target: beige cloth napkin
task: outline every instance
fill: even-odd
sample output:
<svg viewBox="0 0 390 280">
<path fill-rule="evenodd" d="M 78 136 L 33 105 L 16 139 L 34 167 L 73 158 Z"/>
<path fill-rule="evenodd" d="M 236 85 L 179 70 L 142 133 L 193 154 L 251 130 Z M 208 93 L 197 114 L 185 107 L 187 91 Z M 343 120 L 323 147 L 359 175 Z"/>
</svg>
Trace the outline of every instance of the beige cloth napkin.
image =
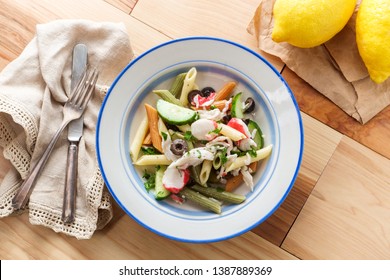
<svg viewBox="0 0 390 280">
<path fill-rule="evenodd" d="M 355 12 L 344 29 L 329 41 L 322 45 L 314 48 L 304 49 L 292 46 L 287 43 L 276 43 L 272 41 L 271 36 L 273 25 L 272 11 L 275 0 L 261 0 L 252 20 L 248 27 L 248 31 L 257 38 L 259 48 L 267 53 L 271 54 L 280 58 L 286 65 L 317 90 L 331 100 L 348 114 L 360 122 L 365 123 L 390 104 L 390 79 L 379 85 L 373 82 L 370 78 L 363 62 L 358 52 L 355 36 L 355 26 L 357 10 L 362 0 L 358 0 Z"/>
<path fill-rule="evenodd" d="M 9 64 L 0 74 L 0 142 L 4 157 L 11 162 L 12 168 L 5 176 L 0 185 L 0 217 L 5 217 L 13 213 L 11 201 L 29 170 L 45 148 L 62 121 L 62 110 L 70 92 L 72 53 L 74 45 L 81 42 L 88 47 L 88 64 L 99 68 L 100 74 L 98 83 L 102 85 L 110 84 L 118 73 L 128 64 L 133 55 L 126 29 L 122 23 L 96 22 L 84 20 L 60 20 L 36 26 L 36 35 L 18 58 Z M 61 232 L 82 239 L 90 238 L 96 229 L 104 227 L 112 217 L 112 207 L 109 194 L 105 187 L 97 162 L 95 151 L 95 131 L 98 112 L 105 93 L 99 85 L 86 110 L 84 120 L 84 133 L 79 146 L 79 164 L 75 222 L 69 225 L 64 224 L 61 220 L 68 143 L 65 129 L 35 186 L 28 205 L 29 219 L 32 224 L 47 226 L 57 232 Z"/>
</svg>

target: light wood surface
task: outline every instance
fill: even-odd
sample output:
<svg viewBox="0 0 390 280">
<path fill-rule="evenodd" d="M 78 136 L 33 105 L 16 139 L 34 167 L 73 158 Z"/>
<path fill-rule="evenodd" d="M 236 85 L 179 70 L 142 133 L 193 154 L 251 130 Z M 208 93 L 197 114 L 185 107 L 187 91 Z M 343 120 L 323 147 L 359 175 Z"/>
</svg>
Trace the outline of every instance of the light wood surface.
<svg viewBox="0 0 390 280">
<path fill-rule="evenodd" d="M 363 147 L 351 139 L 344 137 L 337 147 L 330 161 L 294 225 L 291 229 L 282 247 L 288 251 L 305 259 L 320 259 L 324 258 L 341 259 L 390 259 L 390 206 L 389 177 L 390 163 L 388 159 L 377 155 L 372 151 Z"/>
<path fill-rule="evenodd" d="M 302 165 L 294 186 L 288 197 L 278 210 L 262 224 L 251 231 L 240 236 L 226 241 L 207 244 L 190 244 L 173 241 L 159 236 L 142 227 L 124 213 L 119 207 L 115 208 L 114 218 L 106 228 L 98 232 L 89 240 L 80 241 L 62 234 L 55 233 L 50 229 L 31 225 L 26 214 L 0 219 L 0 259 L 297 259 L 390 259 L 390 173 L 390 147 L 388 143 L 390 131 L 388 117 L 390 110 L 385 110 L 365 126 L 360 125 L 312 88 L 283 65 L 279 59 L 260 52 L 283 74 L 293 91 L 301 108 L 305 135 L 305 146 Z M 136 56 L 157 44 L 174 38 L 198 35 L 216 36 L 236 41 L 258 52 L 255 39 L 245 31 L 258 4 L 259 0 L 201 0 L 197 1 L 187 0 L 71 0 L 67 1 L 35 0 L 0 0 L 0 70 L 19 55 L 35 34 L 35 25 L 63 18 L 82 18 L 100 21 L 124 21 Z M 0 181 L 8 168 L 8 162 L 0 155 Z"/>
</svg>

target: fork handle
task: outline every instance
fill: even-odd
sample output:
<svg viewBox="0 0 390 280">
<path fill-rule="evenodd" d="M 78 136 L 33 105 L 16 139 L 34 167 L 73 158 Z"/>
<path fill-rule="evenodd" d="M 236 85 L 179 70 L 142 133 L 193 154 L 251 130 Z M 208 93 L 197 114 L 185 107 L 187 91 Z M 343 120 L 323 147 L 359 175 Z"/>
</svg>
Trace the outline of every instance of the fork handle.
<svg viewBox="0 0 390 280">
<path fill-rule="evenodd" d="M 76 199 L 77 180 L 78 160 L 78 142 L 71 142 L 68 149 L 67 166 L 65 183 L 64 194 L 63 208 L 62 215 L 62 221 L 65 223 L 72 223 L 74 220 L 74 215 Z"/>
<path fill-rule="evenodd" d="M 61 133 L 69 122 L 68 120 L 67 122 L 63 122 L 51 140 L 46 149 L 40 158 L 32 169 L 31 169 L 30 173 L 21 186 L 19 190 L 15 196 L 12 201 L 12 205 L 15 210 L 17 210 L 25 207 L 35 185 L 36 181 L 44 167 L 53 149 L 61 134 Z"/>
</svg>

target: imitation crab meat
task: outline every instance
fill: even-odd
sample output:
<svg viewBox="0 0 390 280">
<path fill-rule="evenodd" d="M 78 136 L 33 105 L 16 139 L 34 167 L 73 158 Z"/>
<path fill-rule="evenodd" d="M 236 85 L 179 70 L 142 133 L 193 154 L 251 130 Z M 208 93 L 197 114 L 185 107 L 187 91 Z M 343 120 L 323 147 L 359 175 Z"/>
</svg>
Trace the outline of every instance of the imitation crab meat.
<svg viewBox="0 0 390 280">
<path fill-rule="evenodd" d="M 242 151 L 247 151 L 252 149 L 252 147 L 256 147 L 257 146 L 256 142 L 252 139 L 251 134 L 245 122 L 238 118 L 232 118 L 228 123 L 227 125 L 239 131 L 248 137 L 237 142 L 237 144 L 238 148 Z"/>
<path fill-rule="evenodd" d="M 213 160 L 214 156 L 214 153 L 207 149 L 203 147 L 192 149 L 191 150 L 187 152 L 181 157 L 175 161 L 171 163 L 168 167 L 168 169 L 173 168 L 185 169 L 189 167 L 190 166 L 195 166 L 200 164 L 205 160 Z"/>
<path fill-rule="evenodd" d="M 178 193 L 188 182 L 190 178 L 190 173 L 188 169 L 180 169 L 172 167 L 171 168 L 167 168 L 163 176 L 162 181 L 164 188 L 171 192 L 172 193 Z"/>
<path fill-rule="evenodd" d="M 207 119 L 199 119 L 191 124 L 191 131 L 193 136 L 199 140 L 207 140 L 209 141 L 213 139 L 218 135 L 215 131 L 218 127 L 218 125 L 215 121 Z"/>
<path fill-rule="evenodd" d="M 238 118 L 231 118 L 227 124 L 229 126 L 239 131 L 245 135 L 249 138 L 251 135 L 249 130 L 247 126 L 244 121 Z"/>
<path fill-rule="evenodd" d="M 190 166 L 195 166 L 201 164 L 205 160 L 213 160 L 215 154 L 203 147 L 193 149 L 186 153 L 181 157 L 173 162 L 169 165 L 164 173 L 162 180 L 163 186 L 168 190 L 173 193 L 178 193 L 186 185 L 190 178 L 190 173 L 187 168 Z"/>
<path fill-rule="evenodd" d="M 214 92 L 210 93 L 207 97 L 204 97 L 199 94 L 198 94 L 193 98 L 193 102 L 196 107 L 197 108 L 205 106 L 210 106 L 214 102 L 216 95 L 216 93 Z"/>
<path fill-rule="evenodd" d="M 253 147 L 257 147 L 257 146 L 256 142 L 252 139 L 251 138 L 247 138 L 242 140 L 241 140 L 237 142 L 237 147 L 242 151 L 248 151 L 252 149 Z"/>
</svg>

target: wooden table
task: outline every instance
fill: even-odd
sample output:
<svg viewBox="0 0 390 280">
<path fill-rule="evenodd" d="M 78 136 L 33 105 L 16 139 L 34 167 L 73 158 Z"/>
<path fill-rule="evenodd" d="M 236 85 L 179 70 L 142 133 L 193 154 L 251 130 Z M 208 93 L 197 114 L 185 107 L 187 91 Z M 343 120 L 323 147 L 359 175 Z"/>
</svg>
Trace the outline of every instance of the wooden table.
<svg viewBox="0 0 390 280">
<path fill-rule="evenodd" d="M 305 134 L 305 147 L 302 165 L 294 187 L 282 206 L 260 226 L 238 237 L 225 241 L 207 244 L 191 244 L 168 240 L 153 233 L 142 227 L 116 207 L 114 218 L 106 228 L 95 233 L 92 239 L 80 241 L 45 228 L 31 225 L 26 214 L 19 216 L 0 219 L 0 259 L 7 259 L 390 259 L 390 146 L 388 142 L 390 138 L 390 109 L 386 109 L 364 126 L 353 120 L 327 99 L 313 89 L 290 70 L 277 58 L 261 53 L 281 72 L 293 90 L 301 109 Z M 121 21 L 125 23 L 136 56 L 155 45 L 175 38 L 194 35 L 211 35 L 233 40 L 257 51 L 255 38 L 246 32 L 246 28 L 251 19 L 258 4 L 259 0 L 198 0 L 137 0 L 0 0 L 0 70 L 17 57 L 34 35 L 36 24 L 64 18 L 82 18 L 100 21 Z M 0 156 L 0 181 L 8 169 L 8 162 Z"/>
</svg>

